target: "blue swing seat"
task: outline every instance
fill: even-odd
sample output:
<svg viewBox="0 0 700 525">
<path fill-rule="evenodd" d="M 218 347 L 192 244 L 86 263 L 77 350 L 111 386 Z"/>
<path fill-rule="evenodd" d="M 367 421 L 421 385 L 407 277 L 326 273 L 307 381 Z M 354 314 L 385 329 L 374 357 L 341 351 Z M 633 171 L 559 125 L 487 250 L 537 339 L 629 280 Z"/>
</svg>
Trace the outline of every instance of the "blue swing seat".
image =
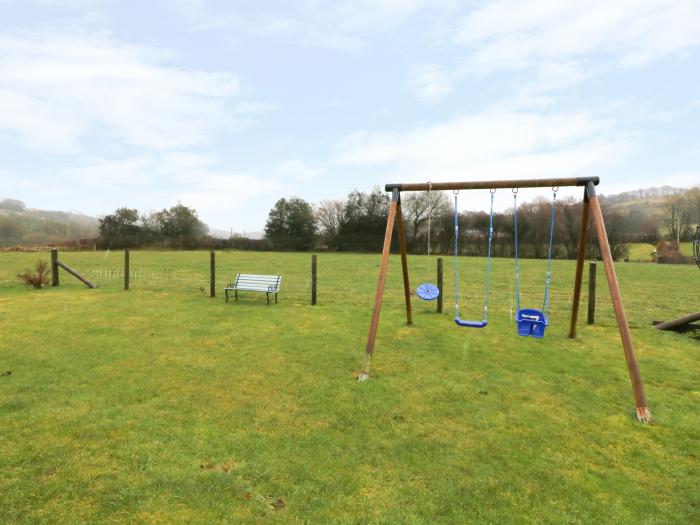
<svg viewBox="0 0 700 525">
<path fill-rule="evenodd" d="M 548 325 L 548 320 L 542 311 L 534 309 L 519 309 L 516 313 L 515 319 L 518 325 L 518 336 L 530 336 L 536 338 L 543 338 L 545 334 L 545 329 Z"/>
<path fill-rule="evenodd" d="M 416 293 L 421 300 L 429 301 L 437 299 L 440 294 L 439 288 L 435 285 L 431 283 L 424 283 L 419 285 L 416 291 Z"/>
<path fill-rule="evenodd" d="M 462 320 L 458 317 L 455 317 L 455 323 L 459 326 L 463 327 L 482 328 L 487 326 L 488 322 L 487 320 L 477 321 L 466 320 Z"/>
</svg>

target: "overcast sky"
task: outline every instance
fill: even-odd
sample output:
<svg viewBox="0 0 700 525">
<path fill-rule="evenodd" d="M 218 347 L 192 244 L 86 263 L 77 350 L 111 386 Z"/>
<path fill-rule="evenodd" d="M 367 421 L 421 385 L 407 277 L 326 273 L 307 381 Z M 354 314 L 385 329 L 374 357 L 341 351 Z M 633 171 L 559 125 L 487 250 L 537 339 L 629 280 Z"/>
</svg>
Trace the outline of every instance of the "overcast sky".
<svg viewBox="0 0 700 525">
<path fill-rule="evenodd" d="M 261 230 L 270 207 L 279 197 L 297 195 L 314 202 L 389 182 L 600 175 L 602 193 L 666 184 L 686 186 L 700 182 L 700 0 L 504 0 L 482 1 L 420 0 L 153 1 L 47 0 L 0 1 L 0 197 L 16 197 L 32 207 L 71 210 L 99 216 L 123 205 L 146 211 L 181 203 L 195 207 L 210 227 Z M 486 207 L 488 193 L 464 195 L 463 206 Z M 507 192 L 499 192 L 499 206 L 509 204 Z"/>
</svg>

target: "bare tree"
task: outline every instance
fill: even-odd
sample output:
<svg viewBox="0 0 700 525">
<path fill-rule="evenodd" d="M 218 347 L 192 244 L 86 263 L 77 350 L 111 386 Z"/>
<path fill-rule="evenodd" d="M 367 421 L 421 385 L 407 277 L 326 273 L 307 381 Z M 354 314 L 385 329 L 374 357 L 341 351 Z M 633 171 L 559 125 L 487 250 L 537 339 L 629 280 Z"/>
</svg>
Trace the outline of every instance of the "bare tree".
<svg viewBox="0 0 700 525">
<path fill-rule="evenodd" d="M 316 218 L 320 232 L 321 238 L 325 244 L 329 245 L 333 243 L 339 233 L 340 227 L 344 219 L 345 207 L 345 203 L 340 200 L 325 200 L 317 205 L 315 212 Z"/>
<path fill-rule="evenodd" d="M 410 242 L 412 249 L 415 249 L 416 242 L 419 234 L 422 228 L 427 225 L 429 218 L 436 218 L 450 211 L 451 208 L 449 196 L 444 192 L 440 191 L 427 191 L 423 192 L 412 192 L 402 198 L 402 208 L 406 221 L 410 226 Z"/>
<path fill-rule="evenodd" d="M 670 240 L 679 242 L 682 227 L 683 211 L 684 204 L 682 195 L 674 194 L 666 194 L 664 200 L 664 208 L 665 214 L 664 223 L 667 229 L 667 235 Z"/>
</svg>

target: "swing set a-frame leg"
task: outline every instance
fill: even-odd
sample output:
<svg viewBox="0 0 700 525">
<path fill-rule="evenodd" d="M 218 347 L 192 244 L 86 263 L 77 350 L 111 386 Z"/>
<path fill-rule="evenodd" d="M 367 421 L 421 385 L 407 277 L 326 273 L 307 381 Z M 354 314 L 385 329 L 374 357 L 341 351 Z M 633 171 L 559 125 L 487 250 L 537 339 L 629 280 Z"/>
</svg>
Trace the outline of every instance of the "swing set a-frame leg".
<svg viewBox="0 0 700 525">
<path fill-rule="evenodd" d="M 575 277 L 575 281 L 572 310 L 570 324 L 569 338 L 576 338 L 576 328 L 580 302 L 582 279 L 589 224 L 590 220 L 590 203 L 587 190 L 585 188 L 580 229 L 577 258 Z"/>
<path fill-rule="evenodd" d="M 357 381 L 364 381 L 368 379 L 378 327 L 380 314 L 388 269 L 390 251 L 395 220 L 400 212 L 400 194 L 398 190 L 394 190 L 388 216 L 377 286 L 373 311 L 371 319 L 363 366 Z M 403 224 L 402 216 L 399 216 L 397 223 L 399 230 L 399 238 L 402 255 L 402 265 L 404 277 L 404 287 L 406 303 L 408 324 L 412 323 L 407 261 L 405 249 L 405 234 L 402 230 Z"/>
<path fill-rule="evenodd" d="M 595 190 L 594 184 L 589 182 L 587 186 L 587 190 L 591 211 L 606 275 L 611 295 L 614 310 L 621 338 L 622 344 L 635 397 L 637 418 L 643 422 L 648 422 L 652 419 L 647 403 L 644 386 L 636 359 L 629 326 L 623 305 L 621 295 L 601 209 Z"/>
</svg>

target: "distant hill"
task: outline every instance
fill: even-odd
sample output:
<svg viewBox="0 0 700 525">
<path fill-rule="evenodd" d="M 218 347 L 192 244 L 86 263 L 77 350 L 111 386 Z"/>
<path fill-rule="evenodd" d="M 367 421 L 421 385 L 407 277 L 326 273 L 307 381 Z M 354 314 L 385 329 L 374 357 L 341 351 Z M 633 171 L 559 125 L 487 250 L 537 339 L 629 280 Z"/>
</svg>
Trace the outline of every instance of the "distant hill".
<svg viewBox="0 0 700 525">
<path fill-rule="evenodd" d="M 27 208 L 24 202 L 14 199 L 7 198 L 0 201 L 0 246 L 33 246 L 55 244 L 82 239 L 87 239 L 97 237 L 99 225 L 98 218 L 74 212 L 52 211 Z M 233 232 L 233 237 L 245 237 L 251 239 L 260 239 L 264 236 L 263 232 Z M 213 237 L 223 239 L 231 238 L 231 232 L 226 230 L 210 229 L 209 234 Z"/>
<path fill-rule="evenodd" d="M 78 239 L 95 237 L 98 232 L 98 219 L 75 212 L 50 211 L 27 208 L 23 202 L 13 199 L 5 199 L 0 202 L 0 246 L 27 245 L 41 245 L 57 243 Z"/>
<path fill-rule="evenodd" d="M 647 222 L 655 222 L 660 227 L 666 214 L 665 208 L 666 198 L 670 195 L 679 195 L 687 192 L 690 188 L 680 188 L 668 186 L 666 186 L 635 190 L 607 196 L 602 194 L 599 198 L 603 201 L 612 209 L 620 212 L 626 216 L 633 216 L 642 215 L 646 218 Z"/>
<path fill-rule="evenodd" d="M 210 236 L 219 239 L 228 239 L 232 237 L 247 238 L 247 239 L 258 240 L 264 238 L 264 232 L 260 231 L 253 231 L 233 232 L 230 230 L 225 230 L 210 228 L 209 233 Z"/>
</svg>

